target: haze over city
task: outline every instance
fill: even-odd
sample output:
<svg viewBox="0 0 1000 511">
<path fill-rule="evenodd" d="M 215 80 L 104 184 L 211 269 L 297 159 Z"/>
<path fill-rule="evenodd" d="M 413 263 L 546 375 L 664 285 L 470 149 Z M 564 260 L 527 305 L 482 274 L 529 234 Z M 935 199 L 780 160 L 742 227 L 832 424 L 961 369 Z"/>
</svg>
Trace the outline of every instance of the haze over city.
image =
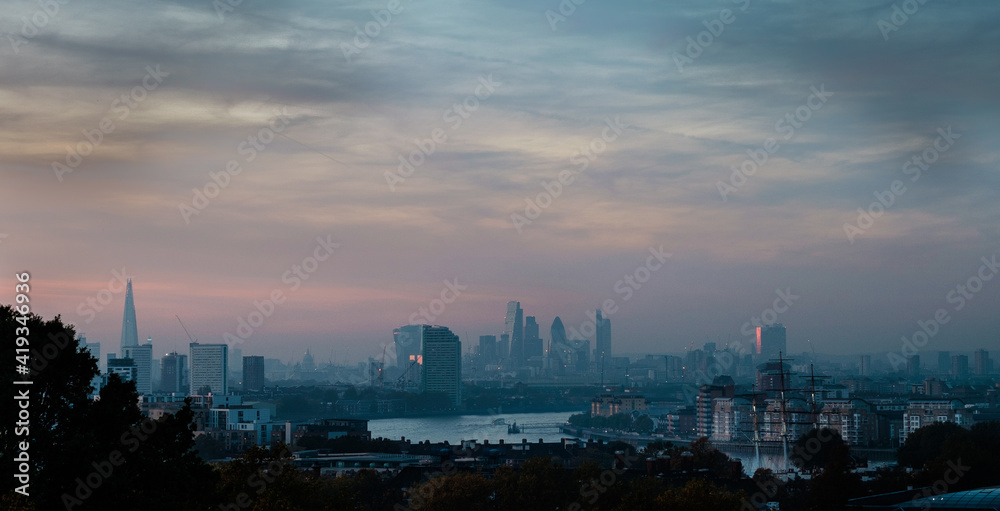
<svg viewBox="0 0 1000 511">
<path fill-rule="evenodd" d="M 309 348 L 319 361 L 356 362 L 377 355 L 396 327 L 414 322 L 446 325 L 469 346 L 503 329 L 505 304 L 514 299 L 547 331 L 555 316 L 577 329 L 597 307 L 613 320 L 615 353 L 677 353 L 692 343 L 746 341 L 744 324 L 762 316 L 783 294 L 797 297 L 775 319 L 788 329 L 788 350 L 840 354 L 895 351 L 941 308 L 950 315 L 926 349 L 959 351 L 995 347 L 1000 339 L 1000 279 L 993 279 L 1000 246 L 998 150 L 998 4 L 983 1 L 961 11 L 951 2 L 927 2 L 900 24 L 892 20 L 891 2 L 585 2 L 560 15 L 557 2 L 436 3 L 434 8 L 404 0 L 389 20 L 373 18 L 372 8 L 315 2 L 269 3 L 247 1 L 223 10 L 208 2 L 66 3 L 46 25 L 20 26 L 40 8 L 33 2 L 5 5 L 5 43 L 0 89 L 4 224 L 0 229 L 0 259 L 7 271 L 31 271 L 33 311 L 47 318 L 59 314 L 92 341 L 118 345 L 125 294 L 117 272 L 133 278 L 139 338 L 153 337 L 157 352 L 184 351 L 189 342 L 175 315 L 201 343 L 216 343 L 277 290 L 284 299 L 241 346 L 243 352 L 290 360 Z M 438 308 L 449 283 L 461 293 Z M 378 36 L 358 37 L 374 21 Z"/>
</svg>

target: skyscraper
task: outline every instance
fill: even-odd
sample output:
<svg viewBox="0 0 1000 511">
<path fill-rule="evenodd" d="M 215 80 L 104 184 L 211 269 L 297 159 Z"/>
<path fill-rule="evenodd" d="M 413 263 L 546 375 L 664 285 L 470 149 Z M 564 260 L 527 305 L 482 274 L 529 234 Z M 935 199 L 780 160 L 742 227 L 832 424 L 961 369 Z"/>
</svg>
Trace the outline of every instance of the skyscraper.
<svg viewBox="0 0 1000 511">
<path fill-rule="evenodd" d="M 612 356 L 611 337 L 611 323 L 609 319 L 603 317 L 601 310 L 597 310 L 595 314 L 596 325 L 596 334 L 594 356 L 594 360 L 597 364 L 601 364 L 602 359 L 610 362 Z"/>
<path fill-rule="evenodd" d="M 244 391 L 259 391 L 263 389 L 265 383 L 264 356 L 245 356 L 242 358 L 243 368 L 243 376 L 242 383 Z"/>
<path fill-rule="evenodd" d="M 951 357 L 951 374 L 955 377 L 961 379 L 968 377 L 968 357 L 965 355 L 955 355 Z"/>
<path fill-rule="evenodd" d="M 535 357 L 543 357 L 543 350 L 542 341 L 539 335 L 539 327 L 534 316 L 525 316 L 524 339 L 524 351 L 525 361 Z"/>
<path fill-rule="evenodd" d="M 446 327 L 423 325 L 421 339 L 423 368 L 421 374 L 422 392 L 445 392 L 455 407 L 461 406 L 461 344 L 458 337 Z"/>
<path fill-rule="evenodd" d="M 762 327 L 757 327 L 757 343 L 756 348 L 757 354 L 766 359 L 774 358 L 778 358 L 779 352 L 783 354 L 787 355 L 786 338 L 786 329 L 781 323 L 766 325 Z"/>
<path fill-rule="evenodd" d="M 501 334 L 500 339 L 497 345 L 497 357 L 498 363 L 502 360 L 507 367 L 511 367 L 509 359 L 510 359 L 510 338 L 508 334 Z"/>
<path fill-rule="evenodd" d="M 915 377 L 919 376 L 921 363 L 920 362 L 920 355 L 912 355 L 906 359 L 907 364 L 906 368 L 907 374 L 912 377 Z"/>
<path fill-rule="evenodd" d="M 122 357 L 132 359 L 136 368 L 136 376 L 135 381 L 138 394 L 152 394 L 152 371 L 153 347 L 151 343 L 151 339 L 148 339 L 146 344 L 140 345 L 122 346 Z"/>
<path fill-rule="evenodd" d="M 859 376 L 872 376 L 872 371 L 871 366 L 872 362 L 871 355 L 860 355 L 859 360 Z"/>
<path fill-rule="evenodd" d="M 974 352 L 974 371 L 976 375 L 988 375 L 992 373 L 992 361 L 987 350 L 981 349 Z"/>
<path fill-rule="evenodd" d="M 225 395 L 228 391 L 228 344 L 208 344 L 190 343 L 190 393 L 195 394 L 202 394 L 207 386 L 207 392 Z"/>
<path fill-rule="evenodd" d="M 406 325 L 393 330 L 393 338 L 395 349 L 397 367 L 404 369 L 409 368 L 411 364 L 421 352 L 420 341 L 421 325 Z"/>
<path fill-rule="evenodd" d="M 554 320 L 550 329 L 550 337 L 549 348 L 546 354 L 548 361 L 546 365 L 549 369 L 558 373 L 569 361 L 565 356 L 569 347 L 564 326 L 558 315 Z"/>
<path fill-rule="evenodd" d="M 168 393 L 182 393 L 188 382 L 187 365 L 187 355 L 180 354 L 173 352 L 165 355 L 160 362 L 161 372 L 160 391 Z"/>
<path fill-rule="evenodd" d="M 948 374 L 951 368 L 951 357 L 949 351 L 938 351 L 938 365 L 937 370 L 939 373 Z"/>
<path fill-rule="evenodd" d="M 138 345 L 138 338 L 134 300 L 133 293 L 132 280 L 128 278 L 124 309 L 121 339 L 122 354 L 125 347 Z"/>
<path fill-rule="evenodd" d="M 107 362 L 107 373 L 102 379 L 104 384 L 107 385 L 107 377 L 113 374 L 117 375 L 123 381 L 135 381 L 137 374 L 137 369 L 133 360 L 129 358 L 109 358 Z"/>
<path fill-rule="evenodd" d="M 496 353 L 497 349 L 497 340 L 495 335 L 482 335 L 479 339 L 479 351 L 482 363 L 490 365 L 495 364 L 497 361 Z"/>
<path fill-rule="evenodd" d="M 505 325 L 503 333 L 509 336 L 510 344 L 510 350 L 509 357 L 512 362 L 509 367 L 518 368 L 522 366 L 524 362 L 524 338 L 523 311 L 520 306 L 519 302 L 513 301 L 507 302 L 507 312 L 505 318 Z"/>
</svg>

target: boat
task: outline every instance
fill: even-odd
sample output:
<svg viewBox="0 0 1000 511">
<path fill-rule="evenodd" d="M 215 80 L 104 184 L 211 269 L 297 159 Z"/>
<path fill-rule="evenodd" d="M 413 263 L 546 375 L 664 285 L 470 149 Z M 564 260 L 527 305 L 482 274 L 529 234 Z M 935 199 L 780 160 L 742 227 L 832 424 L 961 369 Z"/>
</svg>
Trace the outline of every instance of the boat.
<svg viewBox="0 0 1000 511">
<path fill-rule="evenodd" d="M 498 418 L 492 421 L 492 425 L 505 425 L 507 424 L 505 419 L 503 418 Z"/>
<path fill-rule="evenodd" d="M 512 424 L 508 426 L 508 434 L 514 434 L 521 433 L 521 428 L 518 427 L 516 421 Z"/>
</svg>

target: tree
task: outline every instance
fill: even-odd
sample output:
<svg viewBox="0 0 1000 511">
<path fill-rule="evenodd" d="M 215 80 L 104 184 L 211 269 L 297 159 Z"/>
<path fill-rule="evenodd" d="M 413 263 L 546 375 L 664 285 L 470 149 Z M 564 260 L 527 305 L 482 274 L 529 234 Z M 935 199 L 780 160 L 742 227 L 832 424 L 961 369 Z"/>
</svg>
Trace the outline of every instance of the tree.
<svg viewBox="0 0 1000 511">
<path fill-rule="evenodd" d="M 494 493 L 493 484 L 480 475 L 476 474 L 457 473 L 450 475 L 443 475 L 434 480 L 429 480 L 417 486 L 411 491 L 412 499 L 411 503 L 420 502 L 419 510 L 424 511 L 480 510 L 484 511 L 493 509 L 490 497 Z"/>
<path fill-rule="evenodd" d="M 635 427 L 635 430 L 641 433 L 649 433 L 654 429 L 655 425 L 652 419 L 647 415 L 642 415 L 636 419 L 634 427 Z"/>
<path fill-rule="evenodd" d="M 3 459 L 14 459 L 19 450 L 15 442 L 28 441 L 32 470 L 30 498 L 14 499 L 12 477 L 5 478 L 3 490 L 5 503 L 17 502 L 13 508 L 64 509 L 196 509 L 214 505 L 214 482 L 212 469 L 199 460 L 193 449 L 193 414 L 188 403 L 179 411 L 154 421 L 143 416 L 138 407 L 138 396 L 133 382 L 123 382 L 112 374 L 96 401 L 89 398 L 92 380 L 98 374 L 96 360 L 80 346 L 73 327 L 62 323 L 61 316 L 47 322 L 35 315 L 24 317 L 6 305 L 0 308 L 0 332 L 15 332 L 15 327 L 27 328 L 31 352 L 29 427 L 24 436 L 12 430 L 17 421 L 9 419 L 0 424 L 0 447 Z M 13 364 L 0 364 L 0 383 L 6 396 L 26 387 L 12 383 L 24 379 L 24 375 L 15 375 Z M 12 353 L 15 342 L 3 343 Z"/>
<path fill-rule="evenodd" d="M 904 466 L 916 469 L 922 468 L 929 462 L 941 456 L 946 440 L 954 436 L 964 436 L 968 433 L 959 425 L 949 422 L 937 422 L 920 428 L 908 435 L 904 444 L 899 448 L 897 458 L 899 463 Z"/>
<path fill-rule="evenodd" d="M 836 450 L 842 449 L 847 452 L 846 444 L 838 431 L 829 428 L 813 429 L 797 439 L 793 449 L 792 463 L 804 471 L 812 471 L 824 467 L 832 461 L 832 453 Z"/>
<path fill-rule="evenodd" d="M 735 511 L 740 510 L 747 498 L 743 492 L 735 493 L 716 486 L 702 479 L 692 479 L 684 487 L 671 489 L 666 492 L 656 499 L 657 509 L 675 509 L 687 511 Z"/>
</svg>

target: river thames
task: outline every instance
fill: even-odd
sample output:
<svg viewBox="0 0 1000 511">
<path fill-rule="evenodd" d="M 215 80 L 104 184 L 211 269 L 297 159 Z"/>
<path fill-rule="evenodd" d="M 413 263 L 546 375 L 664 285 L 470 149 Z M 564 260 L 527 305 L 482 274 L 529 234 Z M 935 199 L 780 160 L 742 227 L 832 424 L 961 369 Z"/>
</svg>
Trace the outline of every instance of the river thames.
<svg viewBox="0 0 1000 511">
<path fill-rule="evenodd" d="M 540 439 L 546 442 L 555 442 L 571 436 L 559 431 L 558 427 L 566 422 L 573 412 L 548 412 L 546 413 L 500 413 L 492 415 L 470 415 L 411 418 L 375 419 L 369 421 L 369 428 L 372 438 L 381 437 L 391 439 L 399 439 L 403 437 L 415 443 L 421 441 L 458 443 L 463 440 L 488 440 L 492 443 L 497 443 L 502 439 L 507 443 L 520 443 L 523 438 L 535 443 Z M 521 433 L 508 433 L 507 425 L 494 425 L 493 421 L 503 419 L 506 424 L 516 423 L 523 428 Z"/>
</svg>

